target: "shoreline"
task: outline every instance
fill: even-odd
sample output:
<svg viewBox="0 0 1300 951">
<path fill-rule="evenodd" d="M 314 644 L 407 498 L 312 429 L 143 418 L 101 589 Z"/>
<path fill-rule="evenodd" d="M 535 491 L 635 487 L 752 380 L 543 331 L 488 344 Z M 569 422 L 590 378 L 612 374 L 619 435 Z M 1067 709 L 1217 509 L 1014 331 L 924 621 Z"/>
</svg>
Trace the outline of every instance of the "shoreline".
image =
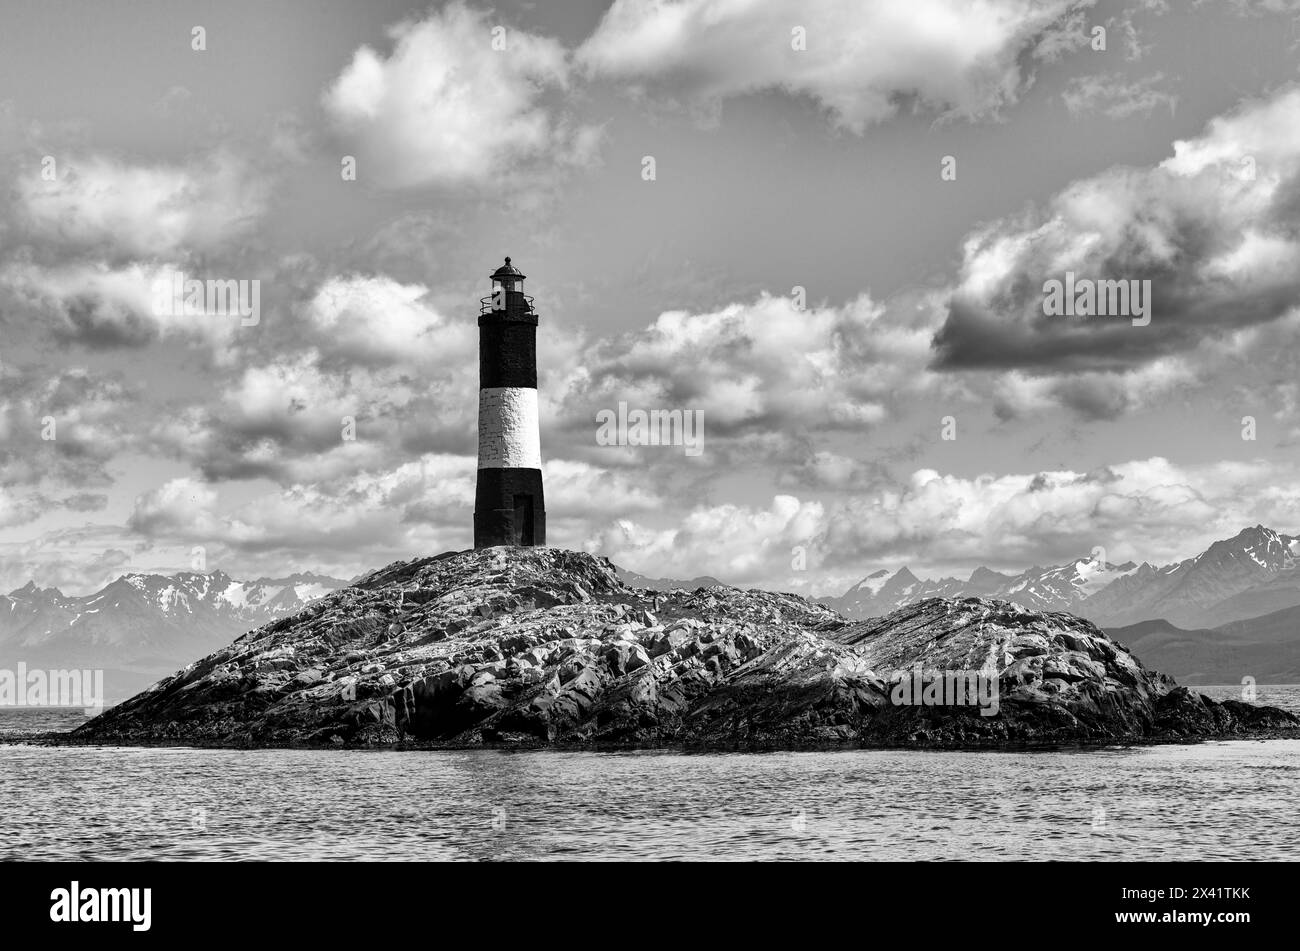
<svg viewBox="0 0 1300 951">
<path fill-rule="evenodd" d="M 668 744 L 600 742 L 563 742 L 559 743 L 495 742 L 459 743 L 413 740 L 384 743 L 257 742 L 233 743 L 168 742 L 122 739 L 114 742 L 73 737 L 71 733 L 44 733 L 12 738 L 0 737 L 0 746 L 17 746 L 219 750 L 291 750 L 356 752 L 454 752 L 486 750 L 532 752 L 604 752 L 611 753 L 648 752 L 707 755 L 730 753 L 837 752 L 884 750 L 910 750 L 920 752 L 1093 752 L 1116 747 L 1189 746 L 1234 740 L 1254 742 L 1277 740 L 1300 740 L 1300 726 L 1189 737 L 1114 737 L 1090 741 L 984 744 L 916 743 L 869 743 L 858 740 L 799 743 L 706 743 Z"/>
</svg>

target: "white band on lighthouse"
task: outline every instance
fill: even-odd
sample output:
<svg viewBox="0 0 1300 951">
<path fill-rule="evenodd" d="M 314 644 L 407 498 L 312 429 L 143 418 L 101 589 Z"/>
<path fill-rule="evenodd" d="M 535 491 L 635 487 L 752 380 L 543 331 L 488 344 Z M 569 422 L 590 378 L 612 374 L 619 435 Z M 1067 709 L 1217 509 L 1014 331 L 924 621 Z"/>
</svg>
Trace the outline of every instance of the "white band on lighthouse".
<svg viewBox="0 0 1300 951">
<path fill-rule="evenodd" d="M 541 469 L 537 389 L 528 387 L 495 387 L 480 389 L 478 468 L 518 468 Z"/>
</svg>

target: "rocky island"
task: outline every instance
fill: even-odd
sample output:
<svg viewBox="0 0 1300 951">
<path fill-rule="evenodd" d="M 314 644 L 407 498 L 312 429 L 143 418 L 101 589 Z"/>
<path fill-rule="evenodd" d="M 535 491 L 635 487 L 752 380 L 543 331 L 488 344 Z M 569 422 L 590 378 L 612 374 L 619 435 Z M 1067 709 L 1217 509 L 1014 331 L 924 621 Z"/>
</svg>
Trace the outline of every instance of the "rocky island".
<svg viewBox="0 0 1300 951">
<path fill-rule="evenodd" d="M 989 747 L 1192 740 L 1225 736 L 1300 735 L 1300 719 L 1276 708 L 1209 699 L 1150 669 L 1091 623 L 1068 614 L 1034 612 L 1009 602 L 980 598 L 932 599 L 858 623 L 799 596 L 725 587 L 661 592 L 627 586 L 605 558 L 559 549 L 495 547 L 395 563 L 235 641 L 83 725 L 67 738 L 72 742 L 238 746 L 606 746 L 730 748 L 803 748 L 825 746 Z M 896 672 L 917 669 L 978 671 L 997 687 L 996 714 L 970 706 L 902 704 L 891 693 Z"/>
</svg>

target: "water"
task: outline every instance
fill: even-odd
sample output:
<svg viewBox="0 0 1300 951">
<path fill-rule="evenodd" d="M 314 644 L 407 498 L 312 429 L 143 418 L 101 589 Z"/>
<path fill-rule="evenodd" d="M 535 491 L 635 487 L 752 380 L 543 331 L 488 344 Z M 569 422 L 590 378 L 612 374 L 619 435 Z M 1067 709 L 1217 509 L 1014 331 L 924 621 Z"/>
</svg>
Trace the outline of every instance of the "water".
<svg viewBox="0 0 1300 951">
<path fill-rule="evenodd" d="M 1300 716 L 1300 685 L 1257 685 L 1254 703 L 1273 706 Z M 1218 701 L 1229 699 L 1242 700 L 1242 685 L 1228 685 L 1226 686 L 1195 686 L 1188 688 Z"/>
<path fill-rule="evenodd" d="M 0 710 L 0 858 L 125 860 L 250 859 L 1166 859 L 1293 860 L 1300 857 L 1300 824 L 1293 805 L 1300 796 L 1300 740 L 1238 741 L 1045 753 L 878 751 L 735 754 L 537 752 L 233 751 L 174 748 L 50 748 L 13 744 L 20 730 L 66 728 L 82 719 L 76 712 Z M 1300 710 L 1300 687 L 1261 687 L 1260 700 Z M 1240 688 L 1199 688 L 1212 695 L 1237 696 Z"/>
</svg>

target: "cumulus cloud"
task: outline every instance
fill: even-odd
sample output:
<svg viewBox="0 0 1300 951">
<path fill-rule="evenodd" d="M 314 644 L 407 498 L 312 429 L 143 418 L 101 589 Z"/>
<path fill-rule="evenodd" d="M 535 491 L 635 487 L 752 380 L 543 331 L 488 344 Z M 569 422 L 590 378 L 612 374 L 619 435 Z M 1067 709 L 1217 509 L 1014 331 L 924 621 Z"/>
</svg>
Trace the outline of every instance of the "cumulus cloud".
<svg viewBox="0 0 1300 951">
<path fill-rule="evenodd" d="M 134 163 L 100 155 L 55 157 L 57 176 L 48 182 L 37 172 L 17 173 L 12 193 L 13 237 L 0 259 L 0 316 L 12 332 L 39 326 L 61 343 L 75 342 L 90 349 L 141 348 L 166 338 L 205 346 L 217 359 L 228 359 L 244 316 L 236 313 L 187 313 L 185 306 L 160 307 L 159 286 L 170 286 L 177 274 L 188 280 L 253 281 L 244 257 L 269 204 L 271 179 L 247 160 L 221 148 L 184 164 Z M 252 285 L 248 283 L 248 303 L 252 304 Z"/>
<path fill-rule="evenodd" d="M 1071 184 L 1043 206 L 990 223 L 965 239 L 960 276 L 950 299 L 944 324 L 934 339 L 936 369 L 1018 370 L 1030 376 L 1075 376 L 1073 383 L 1052 385 L 1059 392 L 1122 388 L 1131 402 L 1145 386 L 1176 382 L 1196 371 L 1185 363 L 1200 353 L 1219 358 L 1224 347 L 1246 346 L 1260 328 L 1285 322 L 1300 296 L 1300 89 L 1293 85 L 1211 121 L 1202 135 L 1174 143 L 1173 155 L 1152 168 L 1115 168 Z M 1080 278 L 1151 282 L 1151 323 L 1137 328 L 1128 319 L 1047 317 L 1043 309 L 1045 281 L 1065 279 L 1068 270 Z M 1098 374 L 1116 375 L 1108 385 Z"/>
<path fill-rule="evenodd" d="M 1148 364 L 1122 373 L 1088 372 L 1053 375 L 1035 375 L 1015 370 L 997 375 L 991 383 L 992 409 L 999 420 L 1012 420 L 1063 407 L 1085 420 L 1109 420 L 1146 405 L 1180 387 L 1196 385 L 1201 379 L 1198 368 L 1183 357 L 1162 357 Z"/>
<path fill-rule="evenodd" d="M 1187 466 L 1155 457 L 1113 465 L 1089 473 L 1067 470 L 964 478 L 923 469 L 913 473 L 905 486 L 867 498 L 851 500 L 830 524 L 825 543 L 838 557 L 903 558 L 925 551 L 926 561 L 970 568 L 998 559 L 1004 568 L 1056 563 L 1086 554 L 1099 544 L 1112 560 L 1135 559 L 1162 563 L 1188 556 L 1247 525 L 1261 522 L 1288 531 L 1300 520 L 1300 490 L 1275 490 L 1280 481 L 1295 487 L 1294 475 L 1263 459 Z"/>
<path fill-rule="evenodd" d="M 658 530 L 624 518 L 597 531 L 586 541 L 586 549 L 609 558 L 620 565 L 653 576 L 686 577 L 710 573 L 730 582 L 773 578 L 773 571 L 783 563 L 787 572 L 796 546 L 805 546 L 824 527 L 825 513 L 821 504 L 783 495 L 775 497 L 767 508 L 731 505 L 694 508 L 674 527 Z"/>
<path fill-rule="evenodd" d="M 394 543 L 411 544 L 401 519 L 403 507 L 417 501 L 417 487 L 437 484 L 449 506 L 459 508 L 473 499 L 473 486 L 466 460 L 458 458 L 423 459 L 386 473 L 287 487 L 226 509 L 215 486 L 189 477 L 172 480 L 137 499 L 128 526 L 156 542 L 202 545 L 219 553 L 277 553 L 292 557 L 315 553 L 324 560 L 345 551 L 384 552 Z M 418 526 L 422 531 L 435 528 L 421 521 Z"/>
<path fill-rule="evenodd" d="M 402 449 L 394 431 L 402 407 L 416 398 L 415 381 L 403 384 L 381 372 L 327 368 L 314 350 L 245 368 L 239 376 L 226 384 L 213 404 L 158 422 L 152 433 L 158 444 L 185 459 L 210 478 L 225 479 L 263 476 L 286 482 L 356 471 L 396 457 Z"/>
<path fill-rule="evenodd" d="M 56 339 L 76 342 L 91 349 L 146 346 L 161 339 L 179 339 L 206 346 L 214 356 L 228 360 L 245 320 L 235 307 L 224 313 L 213 312 L 189 313 L 182 305 L 184 299 L 169 295 L 177 306 L 157 307 L 158 287 L 173 287 L 174 276 L 179 273 L 187 279 L 199 277 L 169 264 L 133 263 L 113 267 L 103 262 L 79 262 L 45 267 L 24 261 L 0 266 L 0 287 L 7 290 L 14 305 L 34 313 Z"/>
<path fill-rule="evenodd" d="M 187 165 L 136 165 L 100 155 L 72 158 L 55 166 L 59 175 L 51 182 L 35 172 L 17 176 L 16 211 L 31 236 L 44 242 L 104 255 L 135 258 L 172 257 L 212 251 L 249 232 L 266 209 L 270 188 L 245 161 L 228 152 L 220 151 Z"/>
<path fill-rule="evenodd" d="M 969 572 L 979 565 L 1014 571 L 1088 556 L 1094 546 L 1103 546 L 1111 560 L 1137 559 L 1163 564 L 1196 553 L 1214 541 L 1258 522 L 1291 532 L 1300 521 L 1300 491 L 1294 470 L 1261 460 L 1183 466 L 1157 456 L 1087 471 L 1061 470 L 963 476 L 919 468 L 901 483 L 881 480 L 865 490 L 831 504 L 786 495 L 774 497 L 769 506 L 728 504 L 696 507 L 666 527 L 623 518 L 594 531 L 586 547 L 644 574 L 679 577 L 711 573 L 730 583 L 769 585 L 794 590 L 807 589 L 810 578 L 856 581 L 868 565 L 909 563 L 923 575 Z"/>
<path fill-rule="evenodd" d="M 1100 544 L 1112 560 L 1175 561 L 1258 521 L 1291 532 L 1300 522 L 1300 483 L 1293 468 L 1258 459 L 1184 466 L 1156 456 L 1087 471 L 1057 470 L 960 476 L 921 468 L 900 482 L 883 478 L 836 502 L 779 494 L 765 504 L 696 504 L 677 514 L 666 500 L 644 490 L 632 476 L 565 460 L 547 463 L 548 516 L 554 544 L 606 555 L 621 565 L 654 576 L 716 575 L 726 581 L 799 590 L 858 579 L 868 566 L 908 563 L 921 574 L 966 573 L 981 564 L 1007 570 L 1083 557 Z M 397 558 L 467 547 L 474 492 L 474 460 L 462 456 L 427 455 L 397 468 L 296 485 L 230 501 L 218 486 L 188 477 L 171 480 L 138 498 L 126 533 L 94 536 L 116 567 L 128 560 L 120 550 L 188 552 L 195 545 L 204 547 L 210 565 L 237 564 L 248 570 L 281 575 L 289 564 L 347 575 Z M 37 575 L 45 584 L 55 577 L 58 564 L 85 566 L 91 553 L 84 544 L 45 541 L 0 549 L 0 576 Z M 611 511 L 623 516 L 605 523 L 598 513 Z"/>
<path fill-rule="evenodd" d="M 394 466 L 429 451 L 473 453 L 477 406 L 477 326 L 472 320 L 452 319 L 438 310 L 424 285 L 400 283 L 386 276 L 338 275 L 322 279 L 289 309 L 292 320 L 278 332 L 279 355 L 246 363 L 237 375 L 224 379 L 212 400 L 159 418 L 150 431 L 158 450 L 184 460 L 210 480 L 265 476 L 283 484 L 353 474 L 382 465 Z"/>
<path fill-rule="evenodd" d="M 645 329 L 617 339 L 595 342 L 562 389 L 567 418 L 589 427 L 598 409 L 615 409 L 621 400 L 631 408 L 702 410 L 707 438 L 803 428 L 857 430 L 885 419 L 894 396 L 930 385 L 923 367 L 929 356 L 929 329 L 863 295 L 841 306 L 821 305 L 800 310 L 793 299 L 762 294 L 757 300 L 703 313 L 666 311 Z"/>
<path fill-rule="evenodd" d="M 133 444 L 131 415 L 137 394 L 121 380 L 97 377 L 84 368 L 70 367 L 50 375 L 18 367 L 0 367 L 0 485 L 12 491 L 21 486 L 35 486 L 47 480 L 65 487 L 83 488 L 107 485 L 111 481 L 107 468 L 110 461 Z M 33 498 L 17 511 L 38 513 L 54 503 Z"/>
<path fill-rule="evenodd" d="M 384 276 L 351 276 L 326 279 L 304 308 L 304 315 L 322 349 L 360 365 L 401 366 L 424 370 L 440 363 L 448 368 L 474 363 L 477 358 L 477 325 L 464 319 L 453 320 L 439 313 L 427 299 L 428 289 L 421 285 L 405 285 Z"/>
<path fill-rule="evenodd" d="M 707 312 L 666 311 L 644 328 L 616 338 L 591 337 L 581 330 L 552 324 L 539 338 L 543 439 L 550 457 L 616 468 L 647 468 L 646 459 L 626 448 L 596 446 L 596 412 L 626 403 L 632 409 L 678 409 L 702 412 L 708 468 L 740 461 L 801 466 L 811 450 L 808 440 L 821 434 L 862 432 L 886 420 L 901 401 L 946 385 L 926 368 L 938 308 L 931 292 L 881 304 L 864 295 L 840 305 L 818 304 L 800 310 L 792 299 L 767 295 Z M 292 310 L 293 320 L 282 355 L 249 363 L 221 383 L 212 400 L 161 414 L 148 429 L 154 448 L 190 464 L 207 479 L 266 477 L 284 484 L 357 472 L 431 452 L 474 453 L 477 329 L 473 322 L 444 315 L 423 285 L 403 284 L 383 275 L 323 278 Z M 846 483 L 853 469 L 819 464 L 818 484 Z M 352 440 L 342 437 L 347 417 L 356 421 Z"/>
<path fill-rule="evenodd" d="M 393 50 L 386 56 L 364 45 L 324 95 L 324 107 L 343 136 L 358 147 L 359 178 L 384 187 L 486 185 L 503 182 L 506 171 L 539 162 L 547 166 L 582 165 L 594 160 L 600 130 L 577 124 L 546 104 L 546 92 L 565 89 L 569 81 L 568 53 L 558 41 L 499 25 L 488 14 L 455 2 L 419 21 L 407 21 L 390 28 Z M 496 27 L 503 29 L 504 50 L 493 48 Z"/>
<path fill-rule="evenodd" d="M 311 564 L 380 564 L 395 558 L 470 546 L 477 466 L 472 456 L 427 454 L 389 470 L 384 468 L 303 482 L 263 493 L 234 505 L 226 504 L 219 486 L 193 477 L 175 478 L 137 498 L 128 526 L 157 545 L 203 545 L 213 560 L 231 556 L 243 562 L 276 554 Z M 592 510 L 640 513 L 656 511 L 664 503 L 629 476 L 580 462 L 553 459 L 544 464 L 549 541 L 560 546 L 578 547 L 586 536 Z"/>
<path fill-rule="evenodd" d="M 696 98 L 717 99 L 772 88 L 812 97 L 829 112 L 837 124 L 856 131 L 895 114 L 909 99 L 925 109 L 953 116 L 985 116 L 1015 101 L 1029 80 L 1020 63 L 1020 53 L 1035 46 L 1067 14 L 1090 4 L 1063 1 L 986 0 L 958 5 L 936 0 L 880 0 L 867 4 L 848 2 L 801 3 L 748 0 L 617 0 L 576 55 L 588 75 L 677 90 Z M 795 29 L 806 30 L 806 50 L 795 49 Z"/>
</svg>

